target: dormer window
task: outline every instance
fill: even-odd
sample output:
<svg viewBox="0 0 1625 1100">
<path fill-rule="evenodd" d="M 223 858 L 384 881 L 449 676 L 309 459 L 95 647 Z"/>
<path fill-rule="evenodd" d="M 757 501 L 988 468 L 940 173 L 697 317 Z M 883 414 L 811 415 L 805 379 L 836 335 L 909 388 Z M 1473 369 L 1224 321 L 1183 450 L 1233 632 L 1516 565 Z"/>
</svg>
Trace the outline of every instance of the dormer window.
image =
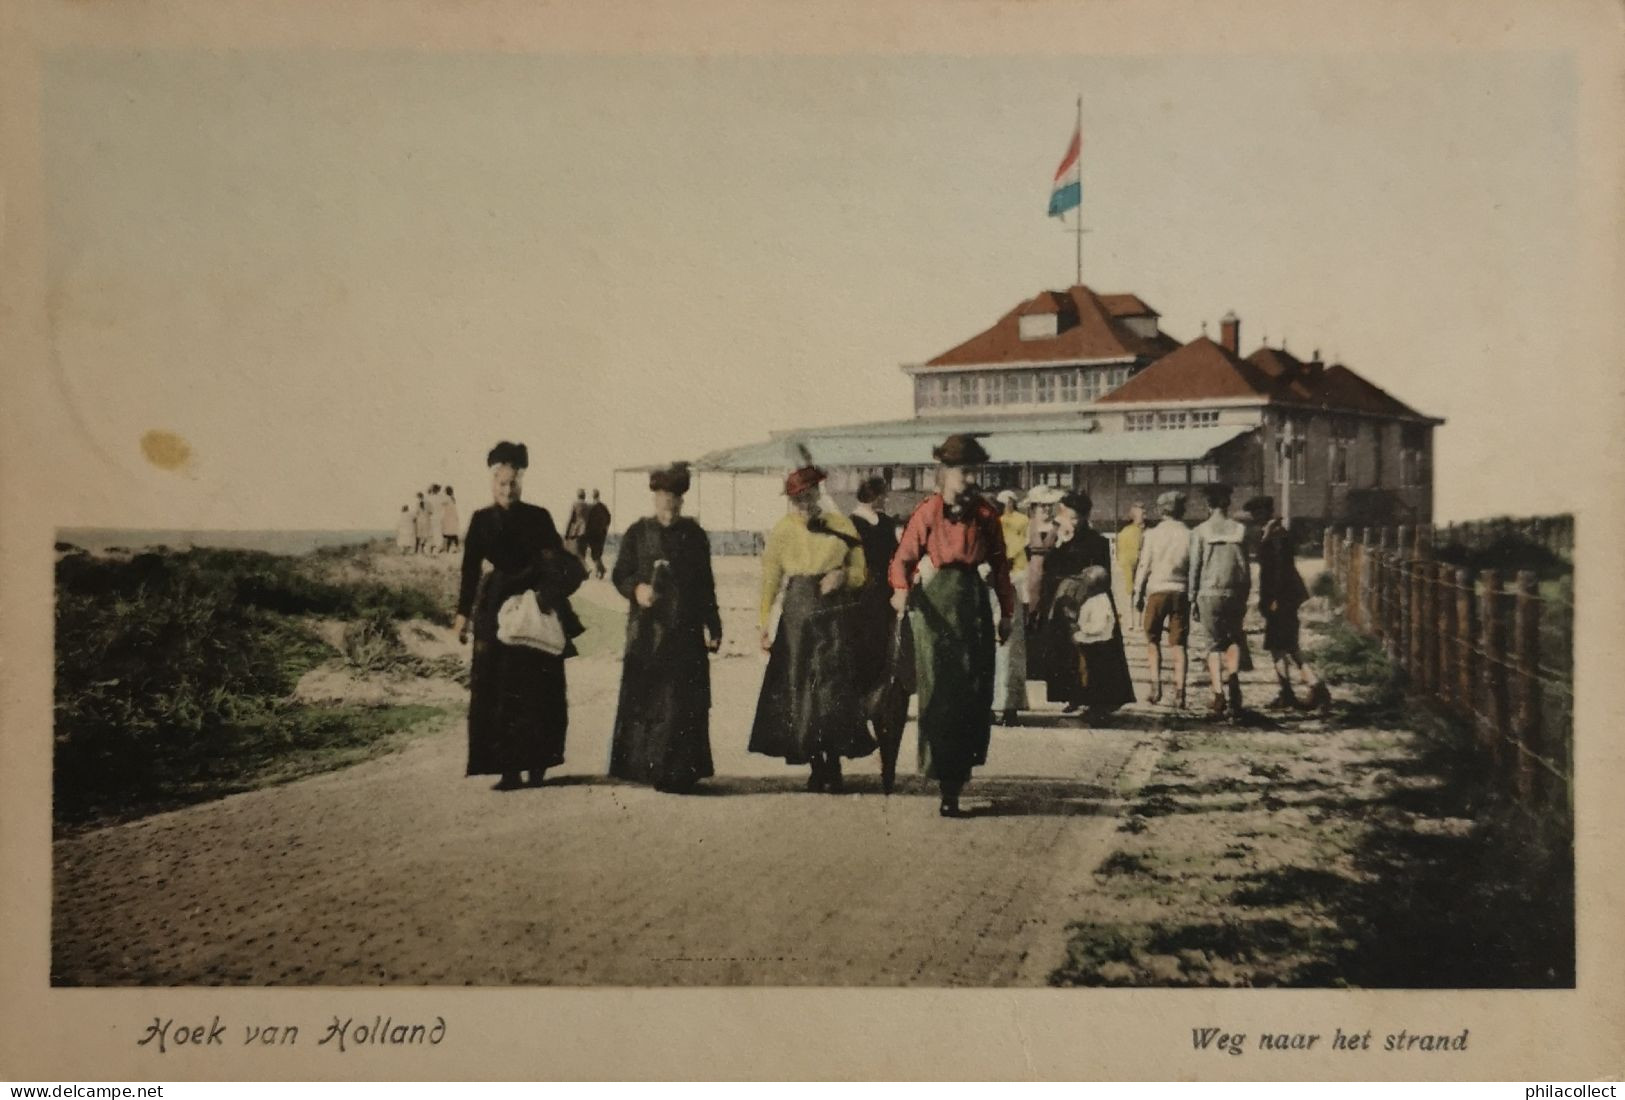
<svg viewBox="0 0 1625 1100">
<path fill-rule="evenodd" d="M 1058 332 L 1058 313 L 1035 313 L 1019 317 L 1019 335 L 1021 340 L 1028 341 L 1056 338 Z"/>
</svg>

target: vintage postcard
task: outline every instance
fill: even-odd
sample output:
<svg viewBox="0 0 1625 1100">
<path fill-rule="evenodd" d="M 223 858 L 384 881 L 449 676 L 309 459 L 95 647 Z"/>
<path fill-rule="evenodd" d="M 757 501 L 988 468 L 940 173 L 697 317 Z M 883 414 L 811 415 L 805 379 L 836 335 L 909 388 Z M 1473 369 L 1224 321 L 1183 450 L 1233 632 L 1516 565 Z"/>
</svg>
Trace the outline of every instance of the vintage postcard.
<svg viewBox="0 0 1625 1100">
<path fill-rule="evenodd" d="M 42 0 L 3 6 L 3 762 L 0 1051 L 7 1079 L 806 1077 L 1616 1078 L 1625 1070 L 1619 850 L 1621 296 L 1621 12 L 1606 2 L 1379 5 L 1011 3 L 814 5 L 84 4 Z"/>
</svg>

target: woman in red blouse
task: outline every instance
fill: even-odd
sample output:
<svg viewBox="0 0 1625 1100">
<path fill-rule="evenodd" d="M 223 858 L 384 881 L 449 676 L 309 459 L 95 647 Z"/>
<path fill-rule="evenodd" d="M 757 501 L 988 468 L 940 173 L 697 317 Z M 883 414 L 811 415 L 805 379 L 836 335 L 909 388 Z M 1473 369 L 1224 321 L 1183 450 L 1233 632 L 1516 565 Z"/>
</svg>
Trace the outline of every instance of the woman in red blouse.
<svg viewBox="0 0 1625 1100">
<path fill-rule="evenodd" d="M 889 570 L 894 606 L 900 613 L 910 605 L 910 588 L 919 580 L 912 599 L 912 626 L 916 649 L 920 760 L 923 772 L 940 783 L 942 817 L 961 817 L 958 798 L 974 767 L 985 763 L 990 737 L 995 645 L 1007 642 L 1015 609 L 1015 595 L 997 510 L 988 500 L 966 493 L 967 467 L 987 463 L 988 453 L 972 435 L 953 435 L 932 452 L 939 465 L 939 491 L 924 500 L 911 515 Z M 1000 616 L 995 633 L 987 590 L 989 580 L 997 594 Z M 991 567 L 987 582 L 981 577 L 980 565 Z"/>
</svg>

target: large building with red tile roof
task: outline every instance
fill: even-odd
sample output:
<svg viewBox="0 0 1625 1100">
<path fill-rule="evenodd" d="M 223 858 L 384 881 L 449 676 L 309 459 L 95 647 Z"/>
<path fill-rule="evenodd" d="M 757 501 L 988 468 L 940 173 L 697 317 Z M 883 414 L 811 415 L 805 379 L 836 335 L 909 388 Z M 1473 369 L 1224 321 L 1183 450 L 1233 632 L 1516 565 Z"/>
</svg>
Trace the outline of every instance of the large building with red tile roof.
<svg viewBox="0 0 1625 1100">
<path fill-rule="evenodd" d="M 1263 346 L 1242 357 L 1239 317 L 1224 316 L 1217 341 L 1205 334 L 1185 344 L 1160 329 L 1160 314 L 1134 293 L 1098 294 L 1084 285 L 1041 292 L 1007 310 L 991 326 L 930 359 L 901 367 L 913 386 L 914 417 L 904 420 L 778 432 L 767 442 L 704 456 L 701 469 L 763 473 L 795 465 L 803 447 L 832 472 L 830 484 L 841 504 L 865 477 L 885 475 L 900 506 L 930 491 L 932 445 L 949 432 L 977 432 L 993 460 L 976 474 L 982 488 L 1027 490 L 1039 484 L 1087 490 L 1094 499 L 1096 525 L 1112 528 L 1135 501 L 1150 506 L 1161 492 L 1179 488 L 1194 498 L 1207 483 L 1232 485 L 1238 504 L 1254 494 L 1272 495 L 1305 537 L 1327 526 L 1432 522 L 1432 432 L 1443 421 L 1421 413 L 1343 365 L 1300 360 L 1282 348 Z"/>
</svg>

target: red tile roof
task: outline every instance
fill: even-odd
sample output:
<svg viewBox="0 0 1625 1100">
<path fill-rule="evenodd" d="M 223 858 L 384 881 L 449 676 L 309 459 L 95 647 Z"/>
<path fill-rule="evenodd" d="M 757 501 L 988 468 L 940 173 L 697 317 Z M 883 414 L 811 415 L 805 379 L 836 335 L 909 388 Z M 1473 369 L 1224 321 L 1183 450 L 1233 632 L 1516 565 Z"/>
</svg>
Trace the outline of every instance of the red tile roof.
<svg viewBox="0 0 1625 1100">
<path fill-rule="evenodd" d="M 1327 408 L 1384 415 L 1414 417 L 1422 415 L 1382 389 L 1340 363 L 1325 368 L 1318 380 L 1319 384 L 1311 387 L 1312 401 Z"/>
<path fill-rule="evenodd" d="M 1413 417 L 1421 414 L 1342 364 L 1323 366 L 1319 361 L 1303 362 L 1284 350 L 1262 346 L 1248 357 L 1248 361 L 1267 371 L 1277 383 L 1274 399 L 1351 412 L 1360 412 L 1378 415 Z"/>
<path fill-rule="evenodd" d="M 1236 356 L 1208 337 L 1202 336 L 1158 360 L 1100 399 L 1100 403 L 1206 400 L 1257 397 L 1268 400 L 1275 387 L 1275 380 L 1261 368 Z"/>
<path fill-rule="evenodd" d="M 1243 361 L 1205 335 L 1151 364 L 1112 392 L 1100 398 L 1100 403 L 1125 403 L 1216 400 L 1252 397 L 1268 403 L 1285 403 L 1312 406 L 1330 411 L 1405 417 L 1422 415 L 1343 365 L 1324 366 L 1318 362 L 1304 363 L 1283 349 L 1260 347 Z"/>
<path fill-rule="evenodd" d="M 1159 313 L 1133 294 L 1103 294 L 1098 297 L 1112 315 L 1116 317 L 1143 316 L 1158 317 Z"/>
<path fill-rule="evenodd" d="M 927 362 L 928 367 L 966 367 L 1016 362 L 1062 362 L 1103 359 L 1155 359 L 1179 347 L 1179 342 L 1163 333 L 1148 338 L 1134 333 L 1122 319 L 1130 316 L 1157 315 L 1133 294 L 1098 296 L 1086 286 L 1075 286 L 1064 291 L 1045 291 L 1013 308 L 988 329 Z M 1044 312 L 1058 315 L 1056 336 L 1022 341 L 1019 330 L 1020 317 Z"/>
</svg>

